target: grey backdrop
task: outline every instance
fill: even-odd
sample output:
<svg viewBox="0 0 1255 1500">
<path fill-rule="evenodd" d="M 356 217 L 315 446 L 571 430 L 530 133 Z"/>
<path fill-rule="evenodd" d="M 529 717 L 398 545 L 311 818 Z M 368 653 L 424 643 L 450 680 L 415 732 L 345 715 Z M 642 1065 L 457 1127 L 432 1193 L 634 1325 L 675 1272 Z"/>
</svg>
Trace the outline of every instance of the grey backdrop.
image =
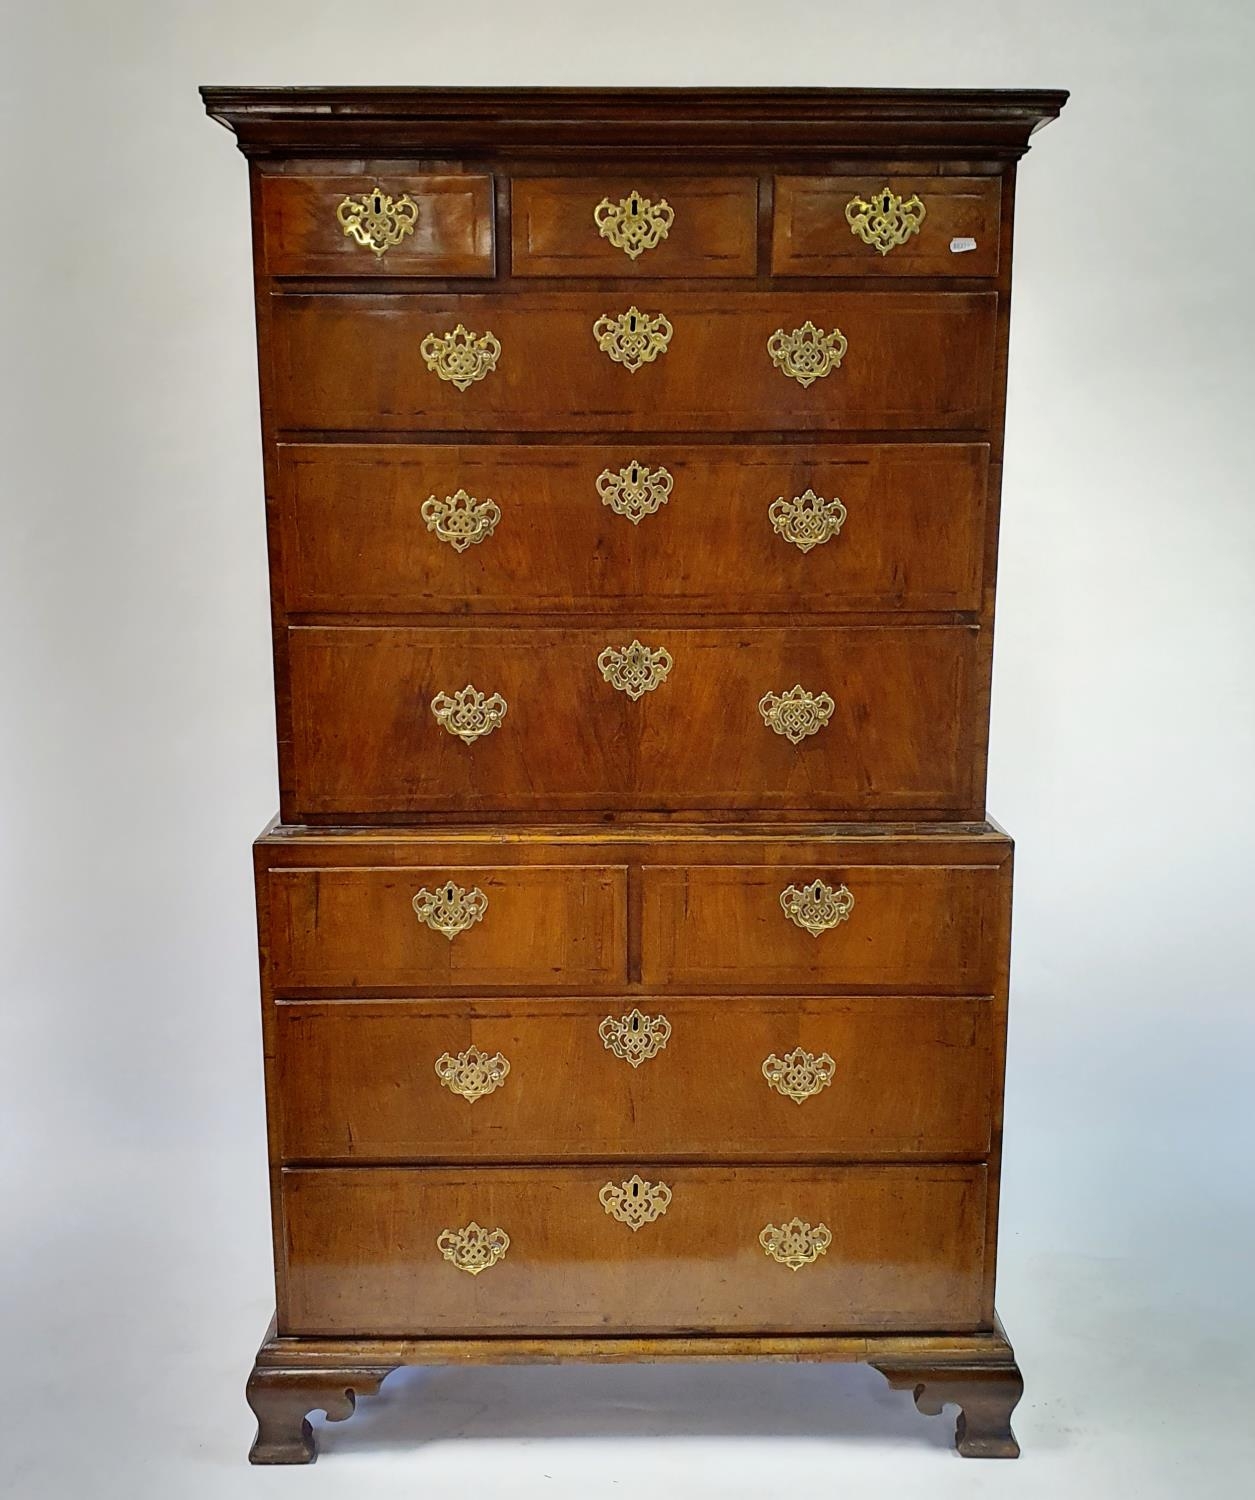
<svg viewBox="0 0 1255 1500">
<path fill-rule="evenodd" d="M 0 54 L 3 139 L 3 583 L 3 1030 L 0 1034 L 0 1384 L 0 1474 L 22 1498 L 386 1494 L 484 1487 L 499 1495 L 850 1493 L 1073 1495 L 1231 1495 L 1251 1458 L 1251 1207 L 1253 604 L 1251 70 L 1255 11 L 1241 0 L 758 3 L 250 0 L 5 4 Z M 270 1310 L 261 1087 L 248 844 L 276 806 L 245 168 L 228 135 L 201 115 L 197 83 L 570 83 L 1069 86 L 1074 98 L 1027 158 L 1021 176 L 989 807 L 1019 840 L 1000 1306 L 1027 1370 L 1020 1465 L 971 1467 L 946 1454 L 950 1421 L 928 1423 L 863 1370 L 459 1371 L 396 1377 L 370 1411 L 330 1433 L 316 1471 L 248 1474 L 241 1466 L 252 1427 L 239 1390 Z"/>
</svg>

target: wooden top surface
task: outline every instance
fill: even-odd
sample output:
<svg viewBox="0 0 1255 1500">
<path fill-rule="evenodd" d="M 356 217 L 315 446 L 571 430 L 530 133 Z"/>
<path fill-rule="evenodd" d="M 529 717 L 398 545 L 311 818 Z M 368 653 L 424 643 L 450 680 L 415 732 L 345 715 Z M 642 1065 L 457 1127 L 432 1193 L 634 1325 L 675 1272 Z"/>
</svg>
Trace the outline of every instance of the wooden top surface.
<svg viewBox="0 0 1255 1500">
<path fill-rule="evenodd" d="M 599 157 L 637 152 L 747 158 L 774 155 L 1014 158 L 1027 151 L 1030 134 L 1057 116 L 1069 96 L 1062 90 L 974 90 L 739 88 L 676 89 L 311 87 L 205 87 L 200 90 L 208 113 L 234 132 L 246 154 L 349 154 L 360 151 Z"/>
</svg>

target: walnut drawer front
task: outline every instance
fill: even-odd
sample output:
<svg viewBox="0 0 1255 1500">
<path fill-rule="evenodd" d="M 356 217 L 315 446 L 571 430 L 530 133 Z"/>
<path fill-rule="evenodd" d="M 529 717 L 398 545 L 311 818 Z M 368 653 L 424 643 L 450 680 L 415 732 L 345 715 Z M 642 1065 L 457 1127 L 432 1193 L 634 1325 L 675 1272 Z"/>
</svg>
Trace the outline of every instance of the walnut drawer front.
<svg viewBox="0 0 1255 1500">
<path fill-rule="evenodd" d="M 991 277 L 997 274 L 999 263 L 1001 180 L 990 178 L 923 177 L 783 176 L 775 178 L 771 268 L 776 276 L 928 276 Z"/>
<path fill-rule="evenodd" d="M 423 427 L 454 431 L 593 430 L 626 423 L 641 432 L 698 428 L 710 432 L 826 429 L 974 431 L 990 423 L 997 295 L 993 292 L 700 293 L 659 286 L 647 296 L 643 288 L 527 296 L 347 296 L 283 293 L 273 298 L 272 334 L 276 425 L 283 430 L 405 431 Z M 778 333 L 792 349 L 777 349 L 780 367 L 769 348 Z M 829 342 L 816 351 L 808 324 Z M 613 354 L 600 348 L 596 325 Z M 617 331 L 599 320 L 621 320 Z"/>
<path fill-rule="evenodd" d="M 689 630 L 655 627 L 630 619 L 592 628 L 503 630 L 307 626 L 290 630 L 288 651 L 293 719 L 291 783 L 284 786 L 286 821 L 333 816 L 352 821 L 424 811 L 672 809 L 949 810 L 970 806 L 973 787 L 980 630 L 966 626 Z M 495 722 L 481 733 L 478 699 L 447 705 L 468 688 L 496 708 Z"/>
<path fill-rule="evenodd" d="M 427 867 L 270 869 L 265 876 L 270 931 L 269 950 L 270 984 L 274 989 L 404 987 L 411 989 L 541 986 L 574 989 L 620 986 L 626 981 L 626 871 L 624 867 L 580 865 L 520 867 Z"/>
<path fill-rule="evenodd" d="M 826 447 L 677 446 L 625 437 L 615 445 L 283 444 L 278 449 L 284 592 L 288 610 L 334 612 L 521 611 L 551 604 L 595 613 L 633 608 L 735 607 L 745 611 L 978 610 L 981 600 L 989 451 L 987 445 L 929 444 Z"/>
<path fill-rule="evenodd" d="M 308 1162 L 497 1161 L 650 1157 L 738 1160 L 984 1157 L 990 1145 L 997 1016 L 990 997 L 679 998 L 651 998 L 283 1002 L 275 1011 L 276 1073 L 282 1160 Z"/>
<path fill-rule="evenodd" d="M 666 177 L 648 173 L 635 178 L 516 178 L 512 183 L 512 269 L 516 276 L 686 277 L 754 275 L 757 269 L 757 180 L 749 177 L 703 178 Z"/>
<path fill-rule="evenodd" d="M 553 1334 L 906 1330 L 961 1331 L 980 1324 L 987 1170 L 981 1165 L 736 1168 L 673 1166 L 642 1161 L 594 1167 L 437 1169 L 339 1168 L 285 1170 L 281 1189 L 285 1262 L 279 1309 L 280 1334 L 377 1336 L 504 1332 Z"/>
<path fill-rule="evenodd" d="M 650 988 L 807 990 L 812 987 L 891 987 L 903 991 L 939 989 L 968 993 L 995 993 L 1005 957 L 1009 880 L 1005 869 L 987 866 L 954 867 L 922 865 L 806 866 L 645 866 L 642 872 L 642 983 Z"/>
<path fill-rule="evenodd" d="M 362 277 L 492 277 L 495 273 L 493 181 L 487 174 L 280 175 L 263 172 L 258 181 L 262 268 L 272 276 L 320 275 Z"/>
</svg>

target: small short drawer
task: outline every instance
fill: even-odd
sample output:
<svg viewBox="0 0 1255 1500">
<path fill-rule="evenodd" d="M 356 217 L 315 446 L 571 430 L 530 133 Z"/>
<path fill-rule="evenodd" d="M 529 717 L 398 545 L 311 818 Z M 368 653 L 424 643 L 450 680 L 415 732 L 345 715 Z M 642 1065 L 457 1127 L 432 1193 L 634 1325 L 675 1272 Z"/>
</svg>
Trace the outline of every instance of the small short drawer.
<svg viewBox="0 0 1255 1500">
<path fill-rule="evenodd" d="M 904 991 L 995 992 L 1004 962 L 1009 921 L 1009 869 L 1004 866 L 951 867 L 922 865 L 807 866 L 646 866 L 642 873 L 642 981 L 650 988 L 806 990 L 813 987 L 881 987 Z"/>
<path fill-rule="evenodd" d="M 263 269 L 275 276 L 310 275 L 368 277 L 492 277 L 495 271 L 493 180 L 484 174 L 341 176 L 264 175 L 260 177 L 260 215 Z"/>
<path fill-rule="evenodd" d="M 684 998 L 673 995 L 649 997 L 285 1002 L 274 1010 L 280 1156 L 286 1161 L 357 1164 L 432 1161 L 608 1160 L 633 1156 L 754 1161 L 981 1157 L 989 1152 L 999 1010 L 991 997 Z"/>
<path fill-rule="evenodd" d="M 634 178 L 516 178 L 512 184 L 512 269 L 517 276 L 595 276 L 616 278 L 746 276 L 755 274 L 757 257 L 757 180 L 737 177 L 706 179 L 659 177 L 644 172 Z"/>
<path fill-rule="evenodd" d="M 752 1168 L 692 1167 L 644 1160 L 582 1167 L 372 1168 L 288 1169 L 280 1177 L 285 1260 L 278 1315 L 279 1334 L 354 1337 L 500 1333 L 585 1335 L 708 1332 L 969 1331 L 981 1322 L 987 1181 L 983 1164 Z"/>
<path fill-rule="evenodd" d="M 273 989 L 454 989 L 543 986 L 571 990 L 621 985 L 626 977 L 626 870 L 617 866 L 528 866 L 505 868 L 479 867 L 309 868 L 267 870 L 270 982 Z"/>
<path fill-rule="evenodd" d="M 784 176 L 776 178 L 771 267 L 776 276 L 924 276 L 991 277 L 997 275 L 999 260 L 1001 180 L 991 178 L 846 176 Z"/>
</svg>

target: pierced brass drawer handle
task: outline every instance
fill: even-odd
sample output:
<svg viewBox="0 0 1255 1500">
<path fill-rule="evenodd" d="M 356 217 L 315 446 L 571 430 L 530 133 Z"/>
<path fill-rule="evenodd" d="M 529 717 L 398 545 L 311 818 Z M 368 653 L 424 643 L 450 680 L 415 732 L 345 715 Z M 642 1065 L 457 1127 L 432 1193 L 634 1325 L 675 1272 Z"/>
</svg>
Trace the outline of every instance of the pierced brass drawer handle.
<svg viewBox="0 0 1255 1500">
<path fill-rule="evenodd" d="M 460 1270 L 473 1276 L 497 1264 L 507 1254 L 511 1241 L 503 1228 L 483 1228 L 474 1220 L 459 1230 L 445 1229 L 437 1237 L 436 1244 L 444 1259 Z"/>
<path fill-rule="evenodd" d="M 596 319 L 592 330 L 598 346 L 611 360 L 624 366 L 630 373 L 634 373 L 644 364 L 650 363 L 666 352 L 673 334 L 672 323 L 661 313 L 649 317 L 634 305 L 617 317 L 607 314 Z"/>
<path fill-rule="evenodd" d="M 847 509 L 839 498 L 823 499 L 808 487 L 802 495 L 787 500 L 782 495 L 768 507 L 768 514 L 775 532 L 796 547 L 804 554 L 838 535 L 847 517 Z"/>
<path fill-rule="evenodd" d="M 459 553 L 491 536 L 501 518 L 501 508 L 491 499 L 480 500 L 468 494 L 466 490 L 460 488 L 452 495 L 441 499 L 433 494 L 423 504 L 420 511 L 428 530 Z"/>
<path fill-rule="evenodd" d="M 813 1225 L 796 1217 L 779 1226 L 768 1223 L 759 1234 L 759 1242 L 766 1254 L 774 1260 L 796 1271 L 806 1265 L 812 1264 L 827 1251 L 832 1241 L 832 1233 L 824 1223 Z"/>
<path fill-rule="evenodd" d="M 814 1055 L 800 1047 L 782 1057 L 773 1053 L 766 1058 L 762 1066 L 763 1076 L 772 1089 L 799 1104 L 819 1093 L 831 1084 L 835 1070 L 834 1060 L 826 1053 Z"/>
<path fill-rule="evenodd" d="M 842 884 L 835 890 L 818 879 L 804 887 L 788 886 L 780 895 L 780 905 L 787 919 L 816 937 L 848 920 L 854 907 L 854 895 Z"/>
<path fill-rule="evenodd" d="M 651 1018 L 635 1008 L 619 1019 L 608 1015 L 599 1025 L 599 1034 L 605 1047 L 617 1057 L 628 1062 L 634 1069 L 666 1048 L 672 1030 L 670 1022 L 662 1014 Z"/>
<path fill-rule="evenodd" d="M 655 204 L 634 189 L 628 196 L 615 203 L 604 197 L 593 211 L 593 219 L 601 236 L 634 261 L 646 250 L 653 249 L 666 238 L 675 218 L 675 212 L 664 198 Z"/>
<path fill-rule="evenodd" d="M 668 676 L 674 664 L 673 659 L 665 648 L 651 649 L 635 639 L 621 650 L 608 646 L 597 657 L 597 664 L 605 681 L 626 694 L 633 701 L 639 700 L 645 693 L 655 690 Z"/>
<path fill-rule="evenodd" d="M 603 502 L 617 514 L 625 517 L 634 525 L 638 525 L 644 516 L 653 514 L 668 501 L 673 487 L 673 477 L 664 466 L 652 470 L 634 458 L 630 463 L 617 471 L 607 468 L 597 477 L 596 488 Z"/>
<path fill-rule="evenodd" d="M 916 194 L 905 200 L 886 185 L 868 200 L 855 195 L 846 206 L 845 214 L 853 234 L 884 256 L 896 247 L 904 244 L 913 235 L 918 233 L 926 215 L 925 205 Z"/>
<path fill-rule="evenodd" d="M 405 193 L 395 199 L 376 184 L 369 192 L 357 196 L 347 195 L 338 206 L 335 214 L 345 236 L 354 239 L 358 245 L 372 250 L 377 259 L 414 232 L 418 214 L 417 205 Z"/>
<path fill-rule="evenodd" d="M 451 695 L 441 692 L 431 700 L 431 709 L 437 720 L 447 732 L 470 744 L 480 737 L 488 735 L 501 725 L 509 706 L 502 696 L 495 692 L 488 697 L 469 683 L 463 689 Z"/>
<path fill-rule="evenodd" d="M 478 336 L 459 323 L 453 331 L 444 335 L 428 334 L 420 345 L 420 352 L 428 368 L 443 381 L 450 382 L 460 391 L 465 391 L 472 383 L 482 380 L 495 369 L 502 350 L 500 342 L 489 330 Z"/>
<path fill-rule="evenodd" d="M 467 890 L 454 883 L 450 882 L 433 892 L 423 888 L 413 897 L 412 905 L 418 919 L 432 930 L 444 934 L 450 941 L 483 919 L 488 906 L 488 898 L 477 886 Z"/>
<path fill-rule="evenodd" d="M 777 330 L 767 341 L 767 350 L 776 368 L 805 388 L 839 368 L 848 347 L 848 341 L 838 328 L 828 333 L 808 320 L 801 327 L 786 334 L 783 328 Z"/>
<path fill-rule="evenodd" d="M 663 1182 L 651 1183 L 642 1179 L 638 1174 L 619 1184 L 608 1182 L 601 1188 L 598 1196 L 606 1213 L 627 1226 L 634 1233 L 644 1225 L 653 1222 L 665 1214 L 673 1196 L 670 1187 Z"/>
<path fill-rule="evenodd" d="M 795 745 L 805 738 L 817 733 L 827 725 L 835 708 L 834 700 L 825 692 L 815 696 L 798 684 L 784 694 L 766 693 L 757 706 L 765 724 L 776 733 L 785 737 Z"/>
<path fill-rule="evenodd" d="M 501 1087 L 510 1071 L 510 1062 L 499 1052 L 490 1055 L 473 1046 L 457 1055 L 445 1053 L 435 1062 L 435 1071 L 443 1086 L 472 1103 Z"/>
</svg>

